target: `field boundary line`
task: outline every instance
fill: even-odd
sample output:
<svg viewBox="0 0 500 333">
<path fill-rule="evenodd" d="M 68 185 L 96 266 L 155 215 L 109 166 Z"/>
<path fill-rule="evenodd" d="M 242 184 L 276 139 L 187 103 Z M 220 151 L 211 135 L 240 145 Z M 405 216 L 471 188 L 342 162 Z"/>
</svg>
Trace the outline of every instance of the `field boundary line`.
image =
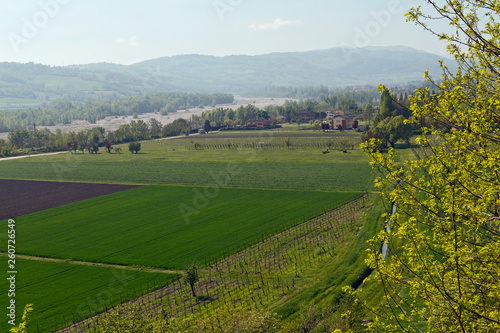
<svg viewBox="0 0 500 333">
<path fill-rule="evenodd" d="M 134 271 L 138 271 L 152 273 L 179 274 L 185 274 L 185 271 L 179 270 L 169 270 L 157 268 L 147 267 L 141 267 L 120 265 L 81 261 L 62 259 L 51 258 L 41 257 L 26 255 L 16 255 L 16 258 L 21 259 L 35 261 L 40 261 L 60 263 L 65 263 L 75 265 L 86 266 L 90 266 L 112 268 L 129 270 Z M 8 254 L 4 252 L 0 252 L 0 257 L 8 257 Z"/>
</svg>

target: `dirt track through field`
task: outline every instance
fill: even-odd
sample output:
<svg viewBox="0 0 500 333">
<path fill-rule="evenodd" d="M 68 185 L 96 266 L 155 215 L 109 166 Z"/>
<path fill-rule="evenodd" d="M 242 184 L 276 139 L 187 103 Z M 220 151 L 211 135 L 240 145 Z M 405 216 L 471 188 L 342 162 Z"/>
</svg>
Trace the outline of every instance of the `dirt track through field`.
<svg viewBox="0 0 500 333">
<path fill-rule="evenodd" d="M 103 267 L 121 269 L 146 272 L 153 273 L 178 274 L 185 274 L 185 271 L 177 270 L 169 270 L 157 268 L 128 266 L 109 264 L 100 263 L 92 262 L 79 261 L 63 259 L 50 258 L 22 255 L 17 254 L 16 258 L 25 260 L 40 261 L 60 263 L 65 263 L 74 265 L 91 266 Z M 8 253 L 0 252 L 0 257 L 6 257 Z"/>
<path fill-rule="evenodd" d="M 68 183 L 19 180 L 4 180 L 0 179 L 0 220 L 11 219 L 27 214 L 36 212 L 48 209 L 87 199 L 135 188 L 140 186 L 132 185 L 100 184 L 82 183 Z"/>
<path fill-rule="evenodd" d="M 69 153 L 66 151 L 62 151 L 64 152 L 59 152 L 42 154 L 24 155 L 23 156 L 9 157 L 0 158 L 0 162 L 3 161 L 18 159 L 29 158 L 33 157 L 48 156 L 61 154 L 65 153 Z"/>
</svg>

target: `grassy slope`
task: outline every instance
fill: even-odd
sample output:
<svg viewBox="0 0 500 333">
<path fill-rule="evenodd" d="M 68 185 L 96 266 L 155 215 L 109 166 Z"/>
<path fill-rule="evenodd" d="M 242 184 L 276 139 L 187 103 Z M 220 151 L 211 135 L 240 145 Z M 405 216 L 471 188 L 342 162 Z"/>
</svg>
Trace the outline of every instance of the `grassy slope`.
<svg viewBox="0 0 500 333">
<path fill-rule="evenodd" d="M 347 285 L 355 286 L 360 283 L 360 278 L 365 276 L 369 272 L 365 263 L 366 255 L 365 251 L 368 246 L 366 242 L 370 239 L 382 228 L 384 220 L 381 216 L 383 208 L 378 197 L 372 202 L 373 208 L 364 218 L 364 223 L 362 228 L 358 234 L 356 239 L 353 239 L 343 247 L 337 248 L 339 254 L 332 263 L 311 277 L 310 283 L 307 287 L 303 288 L 292 298 L 285 303 L 278 303 L 274 307 L 279 314 L 286 318 L 290 317 L 294 319 L 300 310 L 299 304 L 307 305 L 311 302 L 325 306 L 331 306 L 331 303 L 337 302 L 342 292 L 340 287 Z M 363 294 L 368 298 L 372 295 L 377 295 L 378 290 L 371 290 Z"/>
<path fill-rule="evenodd" d="M 375 309 L 379 313 L 383 313 L 388 310 L 385 306 L 386 303 L 381 301 L 385 296 L 384 287 L 376 271 L 362 284 L 359 294 L 360 298 L 364 300 L 371 309 Z M 415 154 L 420 154 L 424 157 L 422 149 L 417 146 L 412 149 L 408 149 L 406 145 L 398 145 L 396 160 L 400 164 L 407 160 L 417 159 L 418 158 Z M 392 206 L 389 202 L 385 202 L 385 210 L 390 213 Z M 390 260 L 391 256 L 391 251 L 389 247 L 386 260 Z M 374 313 L 368 313 L 367 316 L 370 320 L 374 317 Z M 422 322 L 420 328 L 425 332 L 425 324 Z M 407 294 L 408 290 L 401 290 L 401 294 Z M 385 218 L 380 217 L 380 220 L 385 222 Z M 411 311 L 411 309 L 407 309 L 407 311 Z"/>
<path fill-rule="evenodd" d="M 203 264 L 205 259 L 219 257 L 223 252 L 231 252 L 261 238 L 263 234 L 271 234 L 319 214 L 327 209 L 359 197 L 360 193 L 342 193 L 301 191 L 280 191 L 237 189 L 219 189 L 218 193 L 211 188 L 208 192 L 213 199 L 208 199 L 206 206 L 185 220 L 179 207 L 182 203 L 195 210 L 195 204 L 206 204 L 196 193 L 205 193 L 205 189 L 195 189 L 187 187 L 150 186 L 79 202 L 17 218 L 18 252 L 22 254 L 88 261 L 182 269 L 194 259 Z"/>
<path fill-rule="evenodd" d="M 60 329 L 64 317 L 67 323 L 74 318 L 78 319 L 85 318 L 91 310 L 94 314 L 103 310 L 111 304 L 115 305 L 120 303 L 120 296 L 124 302 L 127 288 L 129 299 L 133 299 L 132 290 L 136 289 L 136 297 L 140 292 L 141 287 L 145 291 L 148 287 L 152 289 L 154 283 L 158 287 L 176 279 L 177 275 L 158 273 L 148 273 L 137 271 L 127 271 L 103 267 L 71 265 L 71 264 L 16 259 L 16 267 L 18 272 L 16 283 L 16 299 L 17 324 L 21 318 L 24 306 L 28 303 L 34 304 L 34 310 L 30 318 L 30 332 L 36 332 L 37 323 L 41 331 L 47 329 L 47 324 L 53 329 L 57 320 Z M 7 332 L 8 328 L 7 321 L 4 317 L 0 323 L 0 331 Z M 5 292 L 5 301 L 8 288 L 7 279 L 2 279 L 0 285 Z M 7 257 L 0 257 L 3 268 L 7 266 Z"/>
</svg>

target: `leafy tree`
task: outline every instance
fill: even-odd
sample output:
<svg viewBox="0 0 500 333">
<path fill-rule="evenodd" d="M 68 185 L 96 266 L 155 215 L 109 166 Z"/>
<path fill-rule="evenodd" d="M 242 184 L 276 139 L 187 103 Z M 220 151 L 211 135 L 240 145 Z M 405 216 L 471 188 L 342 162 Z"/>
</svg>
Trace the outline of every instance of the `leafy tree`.
<svg viewBox="0 0 500 333">
<path fill-rule="evenodd" d="M 159 137 L 161 134 L 162 130 L 162 126 L 161 122 L 154 118 L 151 118 L 148 125 L 149 131 L 152 137 Z"/>
<path fill-rule="evenodd" d="M 91 132 L 87 129 L 84 129 L 79 132 L 74 134 L 74 140 L 72 140 L 77 142 L 78 143 L 82 143 L 85 147 L 87 143 L 88 142 L 92 140 L 89 140 L 89 132 Z"/>
<path fill-rule="evenodd" d="M 110 140 L 117 142 L 129 142 L 133 140 L 134 140 L 133 134 L 132 133 L 131 126 L 128 124 L 123 124 L 125 125 L 120 125 L 118 129 L 111 134 L 110 135 Z"/>
<path fill-rule="evenodd" d="M 392 145 L 399 140 L 403 140 L 410 147 L 410 139 L 413 133 L 413 129 L 411 124 L 405 120 L 405 118 L 401 115 L 396 116 L 392 118 L 389 124 L 390 128 L 390 134 L 389 141 Z"/>
<path fill-rule="evenodd" d="M 328 104 L 330 106 L 335 108 L 337 105 L 338 101 L 338 97 L 334 95 L 334 96 L 325 97 L 324 100 L 324 102 Z"/>
<path fill-rule="evenodd" d="M 211 127 L 210 120 L 206 119 L 208 120 L 205 120 L 204 125 L 204 129 L 206 133 L 207 131 L 207 133 L 211 131 Z"/>
<path fill-rule="evenodd" d="M 247 121 L 258 118 L 263 116 L 259 110 L 253 105 L 249 104 L 249 105 L 240 107 L 236 110 L 235 119 L 238 123 L 242 125 L 246 123 Z"/>
<path fill-rule="evenodd" d="M 175 120 L 171 123 L 164 126 L 162 130 L 162 135 L 163 137 L 176 136 L 180 135 L 182 133 L 188 133 L 190 129 L 190 125 L 189 124 L 185 119 L 181 118 Z"/>
<path fill-rule="evenodd" d="M 98 143 L 91 141 L 88 146 L 89 148 L 89 153 L 93 153 L 97 154 L 99 150 L 99 146 Z"/>
<path fill-rule="evenodd" d="M 339 103 L 339 108 L 344 111 L 347 112 L 355 112 L 355 114 L 358 110 L 358 106 L 356 102 L 352 99 L 348 98 L 350 99 L 342 99 Z"/>
<path fill-rule="evenodd" d="M 78 143 L 78 151 L 79 149 L 82 153 L 83 154 L 85 150 L 86 146 L 86 143 L 85 142 L 82 142 Z"/>
<path fill-rule="evenodd" d="M 373 121 L 375 126 L 376 125 L 381 121 L 389 117 L 393 116 L 393 113 L 396 109 L 393 103 L 392 97 L 389 91 L 385 90 L 382 93 L 380 101 L 380 108 L 379 112 Z"/>
<path fill-rule="evenodd" d="M 97 144 L 98 144 L 103 141 L 103 137 L 105 132 L 106 132 L 105 128 L 101 127 L 95 127 L 87 131 L 83 131 L 80 133 L 83 133 L 86 137 L 88 141 L 89 142 L 93 142 Z"/>
<path fill-rule="evenodd" d="M 401 93 L 400 95 L 400 99 L 396 98 L 396 94 L 392 95 L 389 90 L 383 90 L 381 95 L 380 104 L 380 110 L 379 112 L 373 121 L 375 126 L 381 121 L 389 117 L 394 117 L 400 115 L 407 119 L 407 118 L 411 117 L 411 112 L 408 107 L 409 101 L 404 99 Z"/>
<path fill-rule="evenodd" d="M 11 156 L 11 150 L 9 148 L 3 147 L 0 152 L 0 155 L 3 157 L 7 157 Z"/>
<path fill-rule="evenodd" d="M 17 129 L 9 132 L 8 137 L 9 143 L 13 146 L 18 148 L 22 148 L 27 146 L 31 136 L 30 131 L 26 129 Z"/>
<path fill-rule="evenodd" d="M 327 122 L 325 121 L 321 123 L 321 127 L 323 131 L 329 130 L 330 126 L 331 125 Z"/>
<path fill-rule="evenodd" d="M 30 313 L 33 311 L 33 304 L 27 304 L 24 309 L 21 321 L 17 327 L 12 327 L 9 331 L 9 332 L 14 333 L 27 333 L 28 331 L 28 325 Z"/>
<path fill-rule="evenodd" d="M 193 297 L 196 297 L 195 286 L 199 279 L 199 275 L 198 268 L 193 262 L 188 268 L 186 272 L 186 280 L 189 284 L 190 285 Z"/>
<path fill-rule="evenodd" d="M 108 153 L 111 153 L 111 151 L 113 148 L 110 142 L 108 141 L 106 141 L 105 144 L 105 148 Z"/>
<path fill-rule="evenodd" d="M 135 152 L 137 154 L 141 149 L 141 143 L 139 142 L 131 142 L 128 147 L 129 151 L 133 153 Z"/>
<path fill-rule="evenodd" d="M 368 103 L 365 107 L 363 112 L 362 114 L 362 118 L 364 121 L 368 121 L 368 123 L 370 126 L 375 110 L 372 105 L 373 104 Z"/>
<path fill-rule="evenodd" d="M 379 134 L 374 133 L 373 131 L 369 130 L 370 131 L 363 132 L 361 136 L 361 141 L 366 143 L 372 139 L 380 140 L 378 139 L 380 139 L 378 135 Z"/>
<path fill-rule="evenodd" d="M 258 118 L 266 119 L 266 120 L 270 119 L 270 117 L 267 111 L 262 110 L 258 110 L 257 115 Z"/>
<path fill-rule="evenodd" d="M 498 110 L 500 103 L 500 27 L 497 21 L 500 14 L 500 1 L 447 0 L 442 2 L 426 1 L 435 14 L 424 14 L 419 7 L 407 12 L 407 19 L 421 25 L 448 43 L 448 49 L 459 65 L 457 72 L 451 74 L 443 64 L 442 82 L 434 88 L 436 94 L 429 87 L 420 89 L 411 97 L 412 122 L 418 124 L 423 117 L 428 117 L 440 126 L 423 127 L 417 142 L 421 145 L 420 158 L 407 160 L 398 164 L 395 149 L 390 149 L 388 154 L 373 152 L 370 148 L 374 142 L 364 145 L 375 166 L 385 170 L 384 177 L 377 180 L 377 185 L 389 202 L 397 202 L 397 211 L 391 219 L 391 229 L 389 233 L 382 232 L 373 241 L 374 247 L 368 262 L 378 273 L 373 277 L 380 281 L 385 295 L 383 299 L 385 307 L 378 312 L 372 327 L 391 332 L 500 332 L 500 194 L 500 114 Z M 453 29 L 450 34 L 433 30 L 425 23 L 434 19 L 446 20 Z M 380 258 L 380 241 L 389 243 L 390 255 L 386 261 Z"/>
<path fill-rule="evenodd" d="M 134 120 L 130 122 L 130 127 L 134 140 L 143 140 L 147 138 L 149 133 L 148 125 L 142 120 L 134 121 Z"/>
<path fill-rule="evenodd" d="M 70 149 L 71 149 L 73 153 L 77 153 L 76 152 L 78 149 L 78 142 L 72 142 L 70 145 Z"/>
<path fill-rule="evenodd" d="M 227 111 L 225 115 L 226 118 L 233 121 L 235 120 L 236 112 L 233 110 L 231 109 Z"/>
<path fill-rule="evenodd" d="M 404 141 L 409 145 L 410 138 L 413 132 L 411 124 L 405 123 L 404 117 L 400 115 L 400 116 L 386 118 L 380 121 L 374 129 L 374 131 L 382 142 L 383 146 L 386 147 L 388 142 L 391 146 L 391 147 L 395 147 L 395 143 L 400 140 Z"/>
<path fill-rule="evenodd" d="M 380 141 L 382 147 L 386 148 L 388 146 L 390 134 L 389 127 L 389 123 L 391 119 L 392 118 L 387 118 L 382 120 L 381 120 L 373 130 L 373 131 L 377 136 L 377 137 Z M 394 147 L 394 145 L 392 142 L 391 146 Z"/>
<path fill-rule="evenodd" d="M 232 128 L 236 126 L 237 125 L 235 121 L 228 119 L 227 119 L 224 121 L 224 125 L 229 128 Z"/>
<path fill-rule="evenodd" d="M 322 111 L 318 111 L 320 112 L 315 112 L 314 116 L 316 120 L 317 119 L 325 119 L 327 116 L 326 112 Z"/>
</svg>

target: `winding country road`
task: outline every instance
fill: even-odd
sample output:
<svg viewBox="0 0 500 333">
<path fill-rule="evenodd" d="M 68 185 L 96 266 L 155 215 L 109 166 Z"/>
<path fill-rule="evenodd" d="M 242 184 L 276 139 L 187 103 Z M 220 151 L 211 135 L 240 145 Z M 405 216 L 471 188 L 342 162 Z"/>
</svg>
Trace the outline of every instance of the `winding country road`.
<svg viewBox="0 0 500 333">
<path fill-rule="evenodd" d="M 11 160 L 18 159 L 35 157 L 42 156 L 47 156 L 60 154 L 64 153 L 68 153 L 68 151 L 63 151 L 61 152 L 49 153 L 43 154 L 39 154 L 27 155 L 12 157 L 0 158 L 0 161 Z"/>
</svg>

